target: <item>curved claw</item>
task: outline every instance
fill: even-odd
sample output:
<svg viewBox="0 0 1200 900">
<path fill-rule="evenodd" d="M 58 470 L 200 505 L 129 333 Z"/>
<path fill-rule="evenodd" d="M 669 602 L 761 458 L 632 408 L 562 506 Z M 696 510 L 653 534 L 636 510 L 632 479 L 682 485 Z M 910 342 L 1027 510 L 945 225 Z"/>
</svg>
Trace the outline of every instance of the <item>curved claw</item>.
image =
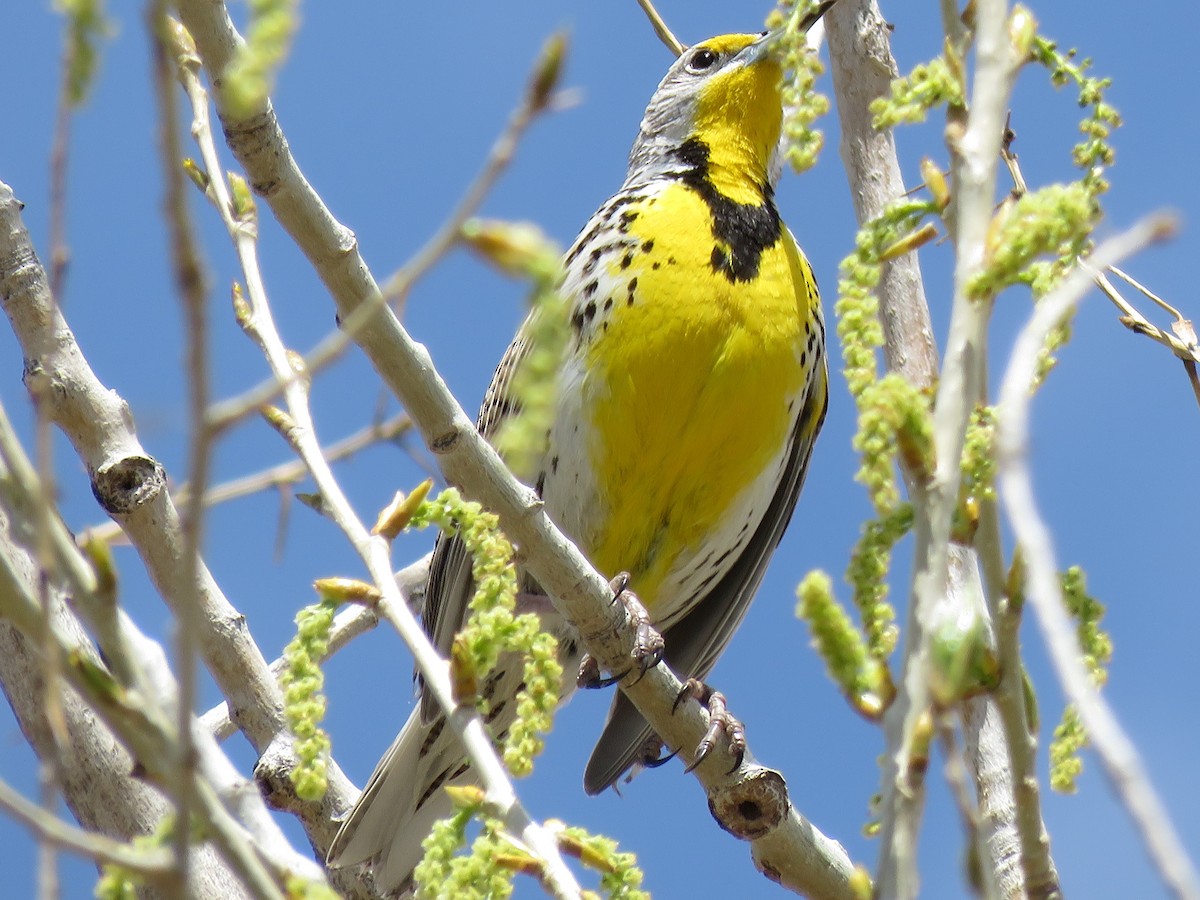
<svg viewBox="0 0 1200 900">
<path fill-rule="evenodd" d="M 676 713 L 684 700 L 694 696 L 691 678 L 684 685 L 677 695 L 672 705 L 672 714 Z"/>
<path fill-rule="evenodd" d="M 706 759 L 712 748 L 712 744 L 707 737 L 698 744 L 695 758 L 692 763 L 686 766 L 684 770 L 684 774 L 690 774 Z"/>
<path fill-rule="evenodd" d="M 609 582 L 609 586 L 613 593 L 613 602 L 617 602 L 626 591 L 631 578 L 629 572 L 621 572 Z"/>
<path fill-rule="evenodd" d="M 663 660 L 665 648 L 660 637 L 656 644 L 652 641 L 643 642 L 643 626 L 639 626 L 638 640 L 633 655 L 639 672 L 638 676 L 631 684 L 636 684 L 644 677 L 646 673 L 656 667 Z M 645 628 L 653 635 L 657 637 L 647 624 Z M 625 674 L 632 670 L 627 670 Z"/>
<path fill-rule="evenodd" d="M 731 774 L 743 764 L 747 748 L 745 729 L 741 722 L 729 713 L 725 696 L 696 679 L 689 679 L 674 702 L 673 712 L 686 697 L 693 697 L 707 707 L 710 716 L 708 728 L 696 748 L 694 761 L 685 768 L 685 775 L 699 766 L 713 750 L 720 735 L 724 734 L 735 763 L 726 774 Z"/>
<path fill-rule="evenodd" d="M 598 678 L 593 682 L 588 684 L 580 685 L 586 689 L 603 689 L 616 684 L 632 671 L 632 669 L 627 669 L 621 673 Z"/>
<path fill-rule="evenodd" d="M 601 676 L 598 662 L 589 654 L 585 654 L 581 661 L 576 683 L 578 688 L 587 690 L 602 689 L 610 686 L 618 682 L 628 674 L 633 669 L 628 669 L 621 673 L 608 676 Z"/>
<path fill-rule="evenodd" d="M 645 768 L 652 769 L 660 767 L 673 759 L 677 756 L 679 751 L 676 750 L 662 756 L 656 756 L 652 758 L 643 758 L 640 762 Z"/>
</svg>

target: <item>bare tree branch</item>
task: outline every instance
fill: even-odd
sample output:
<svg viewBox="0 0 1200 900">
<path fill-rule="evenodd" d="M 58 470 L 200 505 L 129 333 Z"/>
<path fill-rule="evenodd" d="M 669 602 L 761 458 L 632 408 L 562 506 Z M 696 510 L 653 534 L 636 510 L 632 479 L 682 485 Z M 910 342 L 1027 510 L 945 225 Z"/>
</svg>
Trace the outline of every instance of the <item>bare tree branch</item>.
<svg viewBox="0 0 1200 900">
<path fill-rule="evenodd" d="M 299 483 L 308 476 L 308 471 L 301 459 L 288 459 L 276 465 L 216 485 L 204 493 L 204 505 L 210 507 L 275 488 L 281 489 Z M 411 424 L 406 414 L 398 413 L 384 421 L 371 423 L 350 434 L 331 443 L 323 449 L 326 459 L 332 463 L 350 459 L 363 450 L 380 443 L 395 441 L 409 431 Z M 86 533 L 95 540 L 110 543 L 124 538 L 119 524 L 111 521 L 86 528 Z M 191 486 L 186 482 L 172 490 L 172 500 L 180 510 L 186 511 L 193 500 Z"/>
<path fill-rule="evenodd" d="M 53 419 L 72 443 L 91 476 L 93 492 L 136 547 L 158 592 L 171 605 L 178 601 L 177 573 L 183 565 L 182 531 L 178 513 L 165 488 L 166 478 L 161 466 L 140 446 L 126 402 L 98 381 L 49 293 L 45 275 L 19 216 L 20 205 L 7 185 L 0 181 L 0 299 L 26 358 L 27 371 L 48 380 L 54 389 L 45 394 Z M 203 564 L 198 571 L 202 627 L 198 636 L 203 660 L 235 712 L 234 719 L 260 753 L 286 732 L 282 715 L 282 694 L 266 662 L 249 633 L 244 616 L 228 602 Z M 334 833 L 333 817 L 350 806 L 353 788 L 337 766 L 331 766 L 329 791 L 321 804 L 301 804 L 296 811 L 314 844 L 327 846 Z"/>
<path fill-rule="evenodd" d="M 375 606 L 361 605 L 351 605 L 337 612 L 330 632 L 327 659 L 359 635 L 374 628 L 378 624 L 379 614 Z M 405 603 L 414 614 L 419 615 L 432 552 L 395 573 L 394 580 Z M 230 718 L 228 705 L 222 702 L 201 716 L 201 725 L 219 740 L 224 740 L 236 733 L 236 727 Z M 271 663 L 271 671 L 278 677 L 286 664 L 281 656 Z"/>
<path fill-rule="evenodd" d="M 638 4 L 646 15 L 655 33 L 666 47 L 677 57 L 681 55 L 686 46 L 680 42 L 668 26 L 653 4 L 651 0 L 637 0 Z"/>
<path fill-rule="evenodd" d="M 1171 891 L 1179 898 L 1200 898 L 1200 878 L 1171 822 L 1169 814 L 1152 787 L 1136 749 L 1086 672 L 1074 628 L 1064 605 L 1052 538 L 1037 510 L 1028 464 L 1029 414 L 1038 359 L 1048 334 L 1081 300 L 1093 282 L 1094 270 L 1116 263 L 1173 231 L 1173 220 L 1160 216 L 1147 219 L 1128 231 L 1102 244 L 1089 259 L 1089 266 L 1079 266 L 1057 289 L 1039 302 L 1033 316 L 1019 336 L 999 391 L 1001 416 L 998 439 L 1001 494 L 1026 561 L 1027 597 L 1035 612 L 1059 679 L 1079 714 L 1113 786 L 1133 818 L 1152 858 Z"/>
<path fill-rule="evenodd" d="M 51 630 L 43 649 L 71 665 L 61 667 L 133 754 L 148 778 L 178 799 L 180 771 L 193 782 L 187 788 L 193 811 L 255 896 L 276 896 L 276 889 L 262 864 L 273 859 L 274 870 L 301 873 L 322 881 L 320 870 L 309 860 L 296 856 L 255 791 L 244 791 L 246 783 L 208 734 L 196 736 L 193 716 L 179 716 L 180 691 L 160 646 L 143 635 L 116 605 L 115 578 L 110 571 L 103 580 L 77 549 L 63 523 L 54 515 L 46 527 L 38 530 L 37 541 L 48 549 L 38 568 L 38 584 L 48 591 L 61 585 L 100 638 L 105 663 L 96 658 L 90 645 L 61 630 L 51 605 Z M 43 497 L 44 487 L 24 454 L 4 412 L 0 408 L 0 498 L 3 510 L 17 522 L 30 522 L 29 509 Z M 5 545 L 2 564 L 10 590 L 2 594 L 5 615 L 28 632 L 38 630 L 39 600 L 21 586 L 19 550 Z M 189 866 L 176 862 L 169 873 L 180 888 L 189 881 Z M 195 758 L 189 765 L 180 765 L 182 746 Z M 181 720 L 191 735 L 183 742 L 175 725 Z M 190 835 L 181 852 L 191 854 L 190 828 L 183 828 Z M 107 667 L 116 674 L 110 682 L 104 673 Z M 14 534 L 16 545 L 23 542 L 19 531 Z M 226 809 L 237 812 L 240 824 Z"/>
<path fill-rule="evenodd" d="M 965 748 L 976 785 L 984 845 L 988 848 L 1002 897 L 1023 897 L 1028 886 L 1057 882 L 1041 817 L 1034 763 L 1035 744 L 1027 729 L 1016 636 L 1007 632 L 1000 610 L 1002 576 L 988 579 L 987 603 L 999 634 L 1005 674 L 996 694 L 968 700 L 964 712 Z M 833 77 L 842 138 L 840 147 L 858 220 L 861 224 L 882 214 L 888 204 L 906 194 L 892 132 L 874 129 L 869 104 L 876 98 L 888 95 L 890 80 L 899 74 L 889 47 L 889 30 L 874 0 L 844 0 L 826 15 Z M 885 339 L 884 352 L 888 368 L 920 388 L 934 385 L 939 363 L 917 257 L 911 252 L 885 263 L 879 288 L 880 310 Z M 950 606 L 959 607 L 958 593 L 982 595 L 979 554 L 968 547 L 950 558 Z M 901 470 L 911 495 L 919 497 L 926 487 L 901 457 Z M 1000 552 L 998 540 L 984 548 L 989 561 Z M 1024 787 L 1020 803 L 1014 799 L 1014 781 Z M 1026 880 L 1021 865 L 1023 861 L 1037 875 Z M 981 526 L 979 542 L 984 544 L 991 531 Z M 995 509 L 985 510 L 985 519 L 994 520 Z"/>
</svg>

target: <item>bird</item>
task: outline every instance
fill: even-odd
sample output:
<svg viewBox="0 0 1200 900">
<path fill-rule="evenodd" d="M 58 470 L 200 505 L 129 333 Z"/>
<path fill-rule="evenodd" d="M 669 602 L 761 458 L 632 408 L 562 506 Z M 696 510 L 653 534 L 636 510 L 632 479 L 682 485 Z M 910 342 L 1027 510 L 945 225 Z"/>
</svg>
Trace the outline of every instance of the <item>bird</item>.
<svg viewBox="0 0 1200 900">
<path fill-rule="evenodd" d="M 557 379 L 557 400 L 536 473 L 536 489 L 551 519 L 608 578 L 623 572 L 663 640 L 663 659 L 683 678 L 704 679 L 736 631 L 791 517 L 828 404 L 823 315 L 813 270 L 777 210 L 773 191 L 781 169 L 782 72 L 766 33 L 720 35 L 687 47 L 669 69 L 648 104 L 630 155 L 625 183 L 595 213 L 565 256 L 560 292 L 569 309 L 570 333 Z M 424 837 L 452 808 L 442 787 L 471 778 L 464 753 L 433 700 L 425 695 L 380 763 L 334 840 L 326 860 L 331 867 L 370 862 L 377 887 L 386 892 L 410 888 Z M 423 612 L 424 627 L 444 654 L 463 623 L 472 591 L 469 558 L 459 540 L 441 537 L 434 550 Z M 612 786 L 655 745 L 654 731 L 619 691 L 583 777 L 587 794 Z M 492 438 L 518 403 L 508 388 L 528 342 L 520 330 L 492 379 L 477 422 L 482 435 Z M 498 741 L 512 721 L 521 667 L 500 664 L 484 683 L 489 725 Z M 582 658 L 578 635 L 548 602 L 539 606 L 543 627 L 557 636 L 565 669 Z M 525 595 L 538 592 L 525 576 Z"/>
</svg>

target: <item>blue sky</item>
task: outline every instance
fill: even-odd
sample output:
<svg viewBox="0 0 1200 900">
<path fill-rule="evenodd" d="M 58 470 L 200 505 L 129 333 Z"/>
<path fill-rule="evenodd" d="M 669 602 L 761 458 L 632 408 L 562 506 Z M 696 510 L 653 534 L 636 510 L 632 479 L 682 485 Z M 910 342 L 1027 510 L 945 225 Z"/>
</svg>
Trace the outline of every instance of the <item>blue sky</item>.
<svg viewBox="0 0 1200 900">
<path fill-rule="evenodd" d="M 338 218 L 355 231 L 377 279 L 395 270 L 443 221 L 521 94 L 531 61 L 548 33 L 566 27 L 573 40 L 564 83 L 581 91 L 579 105 L 537 123 L 483 209 L 488 216 L 535 220 L 564 245 L 619 183 L 643 107 L 670 60 L 633 2 L 473 4 L 450 19 L 441 4 L 306 4 L 305 21 L 274 97 L 297 161 Z M 1107 612 L 1116 652 L 1107 694 L 1135 740 L 1189 847 L 1200 847 L 1197 696 L 1189 664 L 1200 623 L 1193 570 L 1194 464 L 1200 417 L 1178 361 L 1120 326 L 1108 301 L 1094 295 L 1085 303 L 1063 362 L 1036 401 L 1032 453 L 1037 487 L 1063 565 L 1081 563 Z M 115 23 L 93 97 L 73 122 L 69 227 L 74 252 L 64 304 L 71 325 L 97 374 L 131 403 L 144 444 L 178 481 L 188 462 L 180 315 L 167 270 L 148 49 L 140 5 L 114 4 Z M 783 771 L 799 809 L 871 867 L 878 848 L 862 834 L 869 797 L 877 791 L 881 732 L 850 711 L 831 686 L 792 612 L 795 582 L 814 566 L 840 574 L 869 505 L 853 478 L 853 417 L 844 383 L 834 376 L 830 414 L 795 518 L 743 628 L 711 677 L 746 721 L 754 754 Z M 1095 59 L 1095 71 L 1114 77 L 1111 98 L 1123 115 L 1103 235 L 1163 206 L 1180 212 L 1185 229 L 1173 243 L 1147 252 L 1127 267 L 1145 283 L 1194 314 L 1194 230 L 1200 199 L 1193 174 L 1197 127 L 1183 63 L 1192 56 L 1200 14 L 1192 5 L 1152 0 L 1138 9 L 1064 0 L 1034 6 L 1045 33 Z M 775 895 L 740 847 L 710 821 L 699 786 L 672 764 L 639 778 L 619 796 L 583 797 L 580 774 L 609 702 L 606 696 L 579 696 L 561 713 L 538 772 L 520 786 L 532 810 L 612 835 L 642 856 L 649 887 L 660 897 Z M 333 526 L 299 506 L 292 508 L 283 553 L 273 558 L 279 502 L 270 494 L 219 506 L 209 519 L 206 559 L 268 656 L 278 655 L 316 576 L 362 574 L 361 566 Z M 414 291 L 404 318 L 468 409 L 474 409 L 522 313 L 523 289 L 455 252 Z M 0 6 L 0 32 L 9 37 L 0 65 L 7 126 L 0 144 L 0 175 L 26 203 L 25 219 L 46 258 L 49 151 L 60 25 L 45 2 Z M 1090 756 L 1076 797 L 1045 796 L 1054 855 L 1068 893 L 1092 898 L 1165 895 L 1122 809 Z M 397 637 L 383 629 L 356 642 L 329 665 L 330 728 L 337 760 L 361 784 L 411 708 L 409 657 Z M 851 248 L 854 223 L 831 115 L 825 152 L 817 169 L 780 186 L 780 210 L 811 258 L 830 308 L 838 262 Z M 1013 100 L 1017 150 L 1031 186 L 1072 177 L 1068 159 L 1077 113 L 1072 93 L 1052 91 L 1040 70 L 1027 70 Z M 303 351 L 333 328 L 333 307 L 303 258 L 265 215 L 261 257 L 285 339 Z M 233 257 L 213 212 L 195 198 L 212 276 L 217 396 L 229 396 L 265 377 L 265 363 L 225 313 Z M 921 846 L 924 897 L 962 897 L 963 836 L 936 761 Z M 372 419 L 382 391 L 367 363 L 353 355 L 317 381 L 314 400 L 320 436 L 330 442 Z M 430 456 L 412 444 L 376 448 L 337 470 L 363 517 L 422 478 Z M 664 0 L 660 10 L 684 41 L 762 26 L 766 5 Z M 224 440 L 215 459 L 217 481 L 282 461 L 286 448 L 264 424 L 250 421 Z M 937 4 L 893 4 L 896 52 L 905 68 L 938 52 Z M 144 629 L 163 636 L 170 622 L 130 549 L 118 551 L 123 599 Z M 61 508 L 76 531 L 102 519 L 80 465 L 59 441 Z M 33 844 L 25 831 L 0 818 L 0 864 L 16 897 L 33 891 Z M 6 328 L 0 328 L 0 399 L 28 436 L 30 420 L 19 349 Z M 32 792 L 36 765 L 7 707 L 0 711 L 0 777 Z M 1029 671 L 1039 691 L 1044 730 L 1056 721 L 1062 701 L 1031 620 L 1022 631 Z M 950 247 L 934 244 L 921 254 L 939 343 L 948 320 Z M 997 382 L 1015 331 L 1029 314 L 1028 296 L 1012 291 L 996 304 L 991 357 Z M 916 184 L 919 156 L 944 157 L 938 124 L 899 134 L 906 180 Z M 87 863 L 64 862 L 63 896 L 88 897 L 95 876 Z M 912 544 L 903 544 L 892 583 L 903 600 Z M 398 565 L 425 551 L 427 535 L 397 543 Z M 254 762 L 246 742 L 234 737 L 229 749 L 245 772 Z"/>
</svg>

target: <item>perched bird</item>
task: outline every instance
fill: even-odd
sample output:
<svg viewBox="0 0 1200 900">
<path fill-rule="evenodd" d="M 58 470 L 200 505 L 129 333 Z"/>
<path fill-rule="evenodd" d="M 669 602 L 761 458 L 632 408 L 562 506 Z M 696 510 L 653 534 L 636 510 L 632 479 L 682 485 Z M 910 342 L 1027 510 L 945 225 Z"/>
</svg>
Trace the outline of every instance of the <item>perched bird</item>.
<svg viewBox="0 0 1200 900">
<path fill-rule="evenodd" d="M 813 273 L 773 201 L 781 130 L 781 69 L 762 35 L 717 36 L 686 49 L 669 70 L 647 107 L 622 188 L 597 211 L 565 257 L 562 291 L 570 304 L 572 336 L 559 377 L 557 408 L 535 484 L 549 515 L 603 574 L 625 572 L 665 642 L 665 660 L 681 677 L 705 678 L 736 630 L 793 512 L 828 399 L 822 312 Z M 388 891 L 407 885 L 432 822 L 450 812 L 443 786 L 470 778 L 462 749 L 427 696 L 383 758 L 329 851 L 331 866 L 372 861 L 377 885 Z M 462 624 L 472 589 L 469 558 L 457 540 L 440 540 L 431 568 L 423 621 L 443 653 Z M 653 730 L 620 692 L 584 775 L 587 793 L 602 791 L 643 758 Z M 492 437 L 514 404 L 506 389 L 525 345 L 520 332 L 496 372 L 479 417 L 480 431 Z M 521 668 L 499 665 L 483 686 L 493 736 L 502 735 L 512 722 Z M 579 660 L 578 637 L 547 603 L 541 603 L 543 626 L 558 636 L 565 667 Z"/>
</svg>

